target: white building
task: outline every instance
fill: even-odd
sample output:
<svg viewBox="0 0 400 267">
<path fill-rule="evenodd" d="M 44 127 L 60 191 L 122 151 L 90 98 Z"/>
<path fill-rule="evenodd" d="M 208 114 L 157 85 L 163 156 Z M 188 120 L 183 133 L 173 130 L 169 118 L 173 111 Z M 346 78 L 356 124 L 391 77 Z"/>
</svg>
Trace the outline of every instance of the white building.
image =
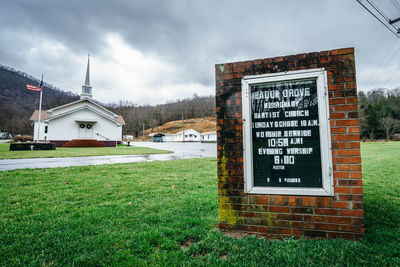
<svg viewBox="0 0 400 267">
<path fill-rule="evenodd" d="M 89 58 L 88 60 L 85 83 L 82 87 L 82 92 L 80 96 L 80 100 L 47 110 L 43 111 L 41 115 L 40 129 L 39 130 L 38 118 L 39 111 L 35 110 L 30 119 L 34 122 L 34 140 L 46 141 L 56 143 L 57 146 L 61 146 L 75 139 L 81 140 L 96 140 L 105 146 L 115 146 L 122 138 L 122 127 L 125 123 L 122 117 L 106 109 L 92 100 L 92 87 L 90 86 L 89 71 Z"/>
<path fill-rule="evenodd" d="M 216 142 L 217 140 L 217 138 L 216 131 L 212 131 L 208 132 L 205 132 L 201 133 L 201 142 Z"/>
<path fill-rule="evenodd" d="M 175 140 L 175 134 L 164 134 L 163 141 L 164 142 L 174 142 Z"/>
<path fill-rule="evenodd" d="M 208 132 L 200 133 L 193 129 L 189 129 L 187 130 L 181 131 L 174 134 L 170 134 L 166 133 L 162 138 L 163 142 L 216 142 L 217 138 L 216 131 L 212 131 Z M 153 133 L 148 136 L 152 136 L 151 137 L 155 135 L 155 133 Z"/>
<path fill-rule="evenodd" d="M 12 137 L 11 133 L 7 132 L 4 132 L 0 131 L 0 139 L 3 139 L 12 138 Z"/>
<path fill-rule="evenodd" d="M 200 133 L 193 129 L 189 129 L 187 130 L 181 131 L 175 134 L 174 137 L 174 141 L 177 142 L 200 142 Z"/>
<path fill-rule="evenodd" d="M 124 135 L 123 138 L 124 141 L 132 141 L 134 139 L 133 135 Z"/>
</svg>

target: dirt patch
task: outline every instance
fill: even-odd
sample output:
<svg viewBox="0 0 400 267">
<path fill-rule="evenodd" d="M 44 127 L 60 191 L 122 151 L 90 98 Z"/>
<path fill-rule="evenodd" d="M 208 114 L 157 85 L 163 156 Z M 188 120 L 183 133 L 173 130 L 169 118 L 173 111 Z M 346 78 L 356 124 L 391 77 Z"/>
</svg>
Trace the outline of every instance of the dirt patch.
<svg viewBox="0 0 400 267">
<path fill-rule="evenodd" d="M 225 260 L 226 260 L 228 255 L 224 254 L 223 254 L 219 256 L 220 259 Z"/>
<path fill-rule="evenodd" d="M 193 240 L 191 239 L 186 240 L 184 243 L 183 243 L 180 245 L 181 249 L 185 250 L 189 249 L 190 246 L 194 244 Z"/>
<path fill-rule="evenodd" d="M 204 117 L 202 118 L 186 119 L 183 121 L 181 120 L 168 122 L 160 126 L 145 130 L 145 137 L 152 133 L 174 134 L 180 131 L 184 130 L 193 129 L 201 133 L 205 132 L 216 131 L 216 117 Z"/>
<path fill-rule="evenodd" d="M 241 239 L 245 237 L 246 235 L 247 237 L 247 233 L 243 232 L 244 231 L 232 230 L 222 230 L 221 232 L 225 235 L 232 238 Z"/>
</svg>

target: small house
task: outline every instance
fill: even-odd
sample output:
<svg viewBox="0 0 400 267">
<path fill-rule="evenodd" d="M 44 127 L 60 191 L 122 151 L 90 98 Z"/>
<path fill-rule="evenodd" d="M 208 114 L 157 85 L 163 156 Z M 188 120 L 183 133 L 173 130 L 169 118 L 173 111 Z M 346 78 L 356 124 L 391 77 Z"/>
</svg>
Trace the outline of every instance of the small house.
<svg viewBox="0 0 400 267">
<path fill-rule="evenodd" d="M 179 142 L 200 142 L 200 133 L 193 129 L 187 129 L 189 130 L 184 130 L 179 132 L 175 134 L 174 141 Z"/>
<path fill-rule="evenodd" d="M 217 138 L 216 131 L 212 131 L 208 132 L 205 132 L 201 133 L 201 142 L 216 142 L 217 140 Z"/>
</svg>

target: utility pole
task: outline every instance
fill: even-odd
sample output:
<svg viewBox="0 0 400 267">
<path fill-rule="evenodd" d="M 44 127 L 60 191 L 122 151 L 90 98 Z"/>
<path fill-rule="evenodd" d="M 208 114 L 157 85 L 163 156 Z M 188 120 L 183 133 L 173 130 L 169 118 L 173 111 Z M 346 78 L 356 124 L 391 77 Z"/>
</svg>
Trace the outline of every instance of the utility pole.
<svg viewBox="0 0 400 267">
<path fill-rule="evenodd" d="M 400 21 L 400 17 L 392 20 L 389 20 L 389 24 L 393 24 Z"/>
<path fill-rule="evenodd" d="M 183 132 L 182 130 L 183 136 L 183 142 L 185 142 L 185 130 L 184 119 L 184 115 L 182 114 L 183 128 Z"/>
<path fill-rule="evenodd" d="M 389 20 L 389 24 L 391 24 L 391 25 L 395 23 L 400 22 L 400 17 L 392 20 Z M 397 34 L 400 34 L 400 28 L 396 28 L 399 30 L 397 30 Z"/>
<path fill-rule="evenodd" d="M 40 132 L 41 116 L 41 112 L 42 100 L 43 84 L 43 75 L 42 73 L 42 78 L 40 83 L 39 86 L 41 90 L 40 91 L 40 97 L 39 106 L 38 123 L 38 134 L 37 141 L 40 142 Z"/>
<path fill-rule="evenodd" d="M 145 125 L 143 122 L 143 132 L 142 130 L 143 136 L 143 142 L 145 139 L 145 131 L 144 133 L 145 129 Z"/>
</svg>

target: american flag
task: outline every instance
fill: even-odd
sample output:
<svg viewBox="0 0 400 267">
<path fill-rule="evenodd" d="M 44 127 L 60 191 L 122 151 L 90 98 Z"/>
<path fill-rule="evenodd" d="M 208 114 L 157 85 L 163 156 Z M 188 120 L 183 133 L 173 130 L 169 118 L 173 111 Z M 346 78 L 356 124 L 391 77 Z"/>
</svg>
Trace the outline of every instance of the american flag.
<svg viewBox="0 0 400 267">
<path fill-rule="evenodd" d="M 38 92 L 42 91 L 42 89 L 41 85 L 39 85 L 40 87 L 30 84 L 27 84 L 27 89 L 33 91 L 40 91 Z"/>
</svg>

